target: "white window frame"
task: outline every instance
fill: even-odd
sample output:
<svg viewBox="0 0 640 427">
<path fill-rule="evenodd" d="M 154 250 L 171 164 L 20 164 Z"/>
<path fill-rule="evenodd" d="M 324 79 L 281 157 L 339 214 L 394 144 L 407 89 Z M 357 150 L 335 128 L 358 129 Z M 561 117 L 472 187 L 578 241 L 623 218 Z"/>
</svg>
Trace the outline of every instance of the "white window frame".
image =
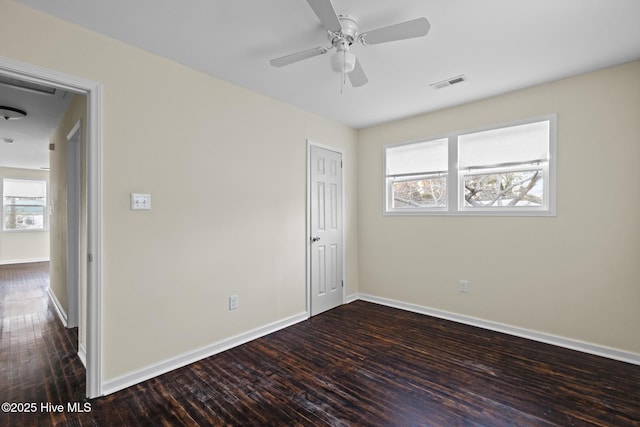
<svg viewBox="0 0 640 427">
<path fill-rule="evenodd" d="M 49 180 L 45 178 L 44 179 L 38 178 L 8 177 L 0 177 L 0 198 L 2 205 L 0 209 L 2 214 L 2 223 L 0 226 L 0 231 L 6 233 L 33 233 L 49 231 L 49 216 L 48 211 L 50 193 L 49 195 Z M 6 180 L 15 181 L 26 181 L 45 182 L 45 203 L 43 209 L 43 228 L 23 229 L 9 229 L 5 228 L 4 218 L 5 216 L 4 191 L 4 183 Z"/>
<path fill-rule="evenodd" d="M 557 113 L 495 125 L 455 132 L 449 134 L 426 138 L 421 140 L 401 143 L 388 144 L 383 147 L 384 165 L 384 202 L 383 211 L 384 215 L 397 215 L 401 216 L 412 215 L 477 216 L 556 216 L 557 206 Z M 448 171 L 441 174 L 447 178 L 447 207 L 393 208 L 392 182 L 387 175 L 387 149 L 403 145 L 421 143 L 444 138 L 448 138 Z M 460 170 L 458 166 L 458 138 L 462 135 L 534 123 L 543 121 L 549 121 L 549 156 L 548 161 L 542 161 L 537 164 L 533 163 L 525 164 L 504 164 L 493 167 L 475 168 Z M 542 206 L 509 206 L 475 207 L 464 205 L 464 177 L 471 174 L 508 172 L 522 170 L 533 170 L 541 169 L 543 173 L 543 180 L 545 199 Z"/>
</svg>

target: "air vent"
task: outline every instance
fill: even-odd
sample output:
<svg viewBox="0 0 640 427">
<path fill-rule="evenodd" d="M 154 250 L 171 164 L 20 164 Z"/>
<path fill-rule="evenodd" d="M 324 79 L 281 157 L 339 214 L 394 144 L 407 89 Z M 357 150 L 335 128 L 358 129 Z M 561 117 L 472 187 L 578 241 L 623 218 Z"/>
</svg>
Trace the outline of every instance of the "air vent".
<svg viewBox="0 0 640 427">
<path fill-rule="evenodd" d="M 466 79 L 464 75 L 459 75 L 430 85 L 432 88 L 437 90 L 441 89 L 457 84 L 464 82 Z"/>
</svg>

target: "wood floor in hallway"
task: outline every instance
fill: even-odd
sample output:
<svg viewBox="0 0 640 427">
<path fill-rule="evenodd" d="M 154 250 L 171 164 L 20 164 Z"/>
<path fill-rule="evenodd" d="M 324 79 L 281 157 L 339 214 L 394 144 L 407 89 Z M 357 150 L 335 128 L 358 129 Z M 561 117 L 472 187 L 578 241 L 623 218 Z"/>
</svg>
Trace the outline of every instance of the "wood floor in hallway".
<svg viewBox="0 0 640 427">
<path fill-rule="evenodd" d="M 251 426 L 534 426 L 640 426 L 640 367 L 528 340 L 361 301 L 342 306 L 294 326 L 105 397 L 91 400 L 84 399 L 84 371 L 77 354 L 77 331 L 63 328 L 47 298 L 48 263 L 0 266 L 0 403 L 9 403 L 16 410 L 19 404 L 36 405 L 32 413 L 0 412 L 1 426 L 203 426 L 212 425 Z"/>
</svg>

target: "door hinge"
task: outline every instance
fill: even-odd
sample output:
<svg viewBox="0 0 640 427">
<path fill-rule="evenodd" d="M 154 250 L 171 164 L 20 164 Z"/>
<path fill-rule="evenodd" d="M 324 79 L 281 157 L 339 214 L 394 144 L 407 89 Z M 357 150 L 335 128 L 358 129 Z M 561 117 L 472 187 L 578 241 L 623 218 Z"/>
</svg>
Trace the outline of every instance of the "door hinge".
<svg viewBox="0 0 640 427">
<path fill-rule="evenodd" d="M 341 281 L 342 287 L 344 287 L 344 280 Z"/>
</svg>

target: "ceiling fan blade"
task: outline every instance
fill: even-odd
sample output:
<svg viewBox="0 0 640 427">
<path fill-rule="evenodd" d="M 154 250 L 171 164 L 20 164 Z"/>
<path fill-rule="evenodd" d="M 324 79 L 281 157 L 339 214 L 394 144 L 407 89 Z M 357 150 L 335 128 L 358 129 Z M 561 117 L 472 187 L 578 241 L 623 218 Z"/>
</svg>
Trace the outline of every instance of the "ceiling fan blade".
<svg viewBox="0 0 640 427">
<path fill-rule="evenodd" d="M 358 39 L 361 44 L 366 45 L 373 45 L 393 41 L 425 36 L 428 32 L 430 28 L 430 24 L 426 18 L 424 17 L 384 27 L 367 32 L 362 33 Z"/>
<path fill-rule="evenodd" d="M 330 0 L 307 0 L 309 5 L 317 16 L 322 24 L 324 28 L 332 32 L 340 32 L 342 28 L 340 21 L 334 8 Z"/>
<path fill-rule="evenodd" d="M 353 87 L 359 87 L 363 86 L 368 83 L 368 79 L 358 59 L 356 59 L 356 63 L 355 67 L 348 75 L 350 82 Z"/>
<path fill-rule="evenodd" d="M 270 60 L 270 64 L 275 67 L 280 67 L 294 63 L 300 61 L 324 54 L 328 52 L 328 49 L 321 47 L 314 48 L 291 54 Z"/>
</svg>

